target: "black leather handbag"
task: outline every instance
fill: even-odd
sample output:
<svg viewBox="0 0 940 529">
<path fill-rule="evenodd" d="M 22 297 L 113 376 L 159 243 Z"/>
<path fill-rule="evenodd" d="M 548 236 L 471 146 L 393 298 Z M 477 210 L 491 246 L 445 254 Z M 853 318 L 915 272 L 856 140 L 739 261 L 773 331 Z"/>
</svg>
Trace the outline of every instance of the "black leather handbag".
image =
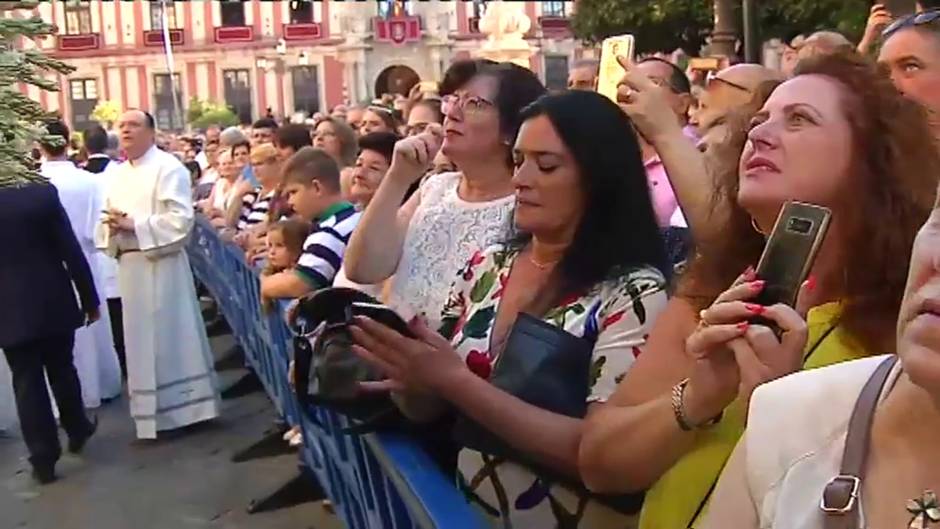
<svg viewBox="0 0 940 529">
<path fill-rule="evenodd" d="M 531 405 L 559 414 L 576 418 L 586 417 L 594 344 L 589 340 L 577 337 L 529 314 L 520 314 L 511 330 L 503 351 L 494 367 L 490 380 L 493 385 Z M 560 483 L 625 514 L 636 514 L 642 505 L 643 493 L 611 496 L 591 493 L 580 481 L 541 466 L 491 432 L 464 415 L 459 415 L 453 434 L 457 442 L 463 446 L 492 456 L 522 464 L 543 478 Z"/>
</svg>

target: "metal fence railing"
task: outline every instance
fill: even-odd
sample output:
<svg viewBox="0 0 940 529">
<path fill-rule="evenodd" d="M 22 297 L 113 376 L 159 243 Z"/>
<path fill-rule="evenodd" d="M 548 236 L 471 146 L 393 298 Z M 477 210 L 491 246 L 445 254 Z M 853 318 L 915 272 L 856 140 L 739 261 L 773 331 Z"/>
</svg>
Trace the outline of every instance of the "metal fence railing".
<svg viewBox="0 0 940 529">
<path fill-rule="evenodd" d="M 258 274 L 245 263 L 243 255 L 235 246 L 220 239 L 216 231 L 204 218 L 198 216 L 187 250 L 195 275 L 211 292 L 244 352 L 248 362 L 262 382 L 267 394 L 285 421 L 302 428 L 304 438 L 301 459 L 311 469 L 345 523 L 350 529 L 480 529 L 488 526 L 480 515 L 416 443 L 405 435 L 386 433 L 351 435 L 340 432 L 349 424 L 346 418 L 326 408 L 316 407 L 301 408 L 288 382 L 291 335 L 280 310 L 268 315 L 261 310 Z"/>
</svg>

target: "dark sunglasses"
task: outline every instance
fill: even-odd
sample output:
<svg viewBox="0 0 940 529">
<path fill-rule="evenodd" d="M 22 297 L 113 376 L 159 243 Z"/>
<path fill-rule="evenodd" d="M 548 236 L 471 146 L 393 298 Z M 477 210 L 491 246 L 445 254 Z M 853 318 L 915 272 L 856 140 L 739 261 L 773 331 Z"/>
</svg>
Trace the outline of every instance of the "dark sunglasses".
<svg viewBox="0 0 940 529">
<path fill-rule="evenodd" d="M 915 27 L 930 24 L 940 19 L 940 8 L 935 8 L 923 12 L 906 16 L 898 19 L 891 23 L 882 33 L 882 38 L 887 38 L 903 28 Z"/>
</svg>

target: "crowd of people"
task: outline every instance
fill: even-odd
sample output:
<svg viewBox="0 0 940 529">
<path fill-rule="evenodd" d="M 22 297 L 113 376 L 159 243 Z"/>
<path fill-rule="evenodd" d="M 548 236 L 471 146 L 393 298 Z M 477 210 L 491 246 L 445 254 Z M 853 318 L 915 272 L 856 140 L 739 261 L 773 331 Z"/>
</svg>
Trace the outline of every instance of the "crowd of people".
<svg viewBox="0 0 940 529">
<path fill-rule="evenodd" d="M 117 358 L 123 358 L 140 438 L 216 416 L 215 381 L 182 244 L 198 210 L 259 269 L 264 311 L 332 286 L 357 289 L 388 305 L 408 322 L 408 334 L 361 316 L 351 320 L 352 350 L 384 376 L 361 387 L 364 392 L 387 392 L 409 421 L 452 429 L 452 457 L 441 463 L 475 506 L 500 526 L 671 529 L 679 527 L 926 527 L 940 523 L 938 460 L 930 455 L 940 413 L 940 230 L 940 8 L 924 1 L 915 15 L 894 18 L 881 4 L 873 7 L 865 37 L 857 46 L 838 33 L 821 32 L 792 40 L 781 72 L 755 64 L 735 64 L 696 80 L 666 58 L 620 59 L 625 72 L 615 102 L 595 93 L 597 64 L 583 61 L 572 67 L 568 90 L 550 94 L 533 72 L 512 64 L 478 60 L 456 61 L 438 83 L 420 83 L 409 96 L 361 107 L 342 105 L 309 124 L 280 124 L 267 117 L 245 129 L 210 127 L 199 137 L 160 137 L 147 113 L 130 110 L 120 120 L 118 147 L 101 128 L 84 133 L 87 171 L 113 164 L 105 191 L 68 191 L 101 185 L 68 162 L 62 147 L 42 145 L 43 169 L 59 192 L 84 257 L 98 277 L 115 268 L 94 246 L 117 258 L 120 292 L 90 289 L 74 251 L 67 262 L 89 323 L 99 318 L 98 299 L 108 299 L 114 329 L 98 324 L 75 336 L 75 357 L 96 361 L 78 370 L 86 406 L 113 395 Z M 832 222 L 795 305 L 755 303 L 767 283 L 754 271 L 782 208 L 792 200 L 826 207 Z M 94 430 L 84 413 L 62 399 L 79 398 L 68 375 L 60 378 L 63 342 L 56 367 L 46 366 L 67 432 L 81 446 Z M 20 412 L 39 405 L 20 395 L 27 336 L 8 335 L 0 323 L 0 341 L 11 364 Z M 30 453 L 39 469 L 57 457 L 44 424 L 23 424 Z M 66 197 L 87 195 L 96 201 L 71 207 Z M 68 130 L 57 123 L 48 130 L 68 140 Z M 107 163 L 119 146 L 126 163 Z"/>
</svg>

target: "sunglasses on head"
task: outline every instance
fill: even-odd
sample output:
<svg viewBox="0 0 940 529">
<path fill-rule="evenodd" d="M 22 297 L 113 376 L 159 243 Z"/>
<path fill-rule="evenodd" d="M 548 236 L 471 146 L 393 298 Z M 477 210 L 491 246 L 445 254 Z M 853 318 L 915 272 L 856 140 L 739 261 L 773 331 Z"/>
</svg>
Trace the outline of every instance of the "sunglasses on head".
<svg viewBox="0 0 940 529">
<path fill-rule="evenodd" d="M 750 93 L 753 91 L 751 89 L 742 85 L 725 79 L 709 73 L 707 80 L 708 83 L 719 82 L 745 92 Z"/>
<path fill-rule="evenodd" d="M 889 37 L 898 31 L 902 29 L 930 24 L 940 20 L 940 8 L 935 8 L 923 12 L 906 16 L 898 19 L 891 23 L 882 33 L 883 38 Z"/>
</svg>

